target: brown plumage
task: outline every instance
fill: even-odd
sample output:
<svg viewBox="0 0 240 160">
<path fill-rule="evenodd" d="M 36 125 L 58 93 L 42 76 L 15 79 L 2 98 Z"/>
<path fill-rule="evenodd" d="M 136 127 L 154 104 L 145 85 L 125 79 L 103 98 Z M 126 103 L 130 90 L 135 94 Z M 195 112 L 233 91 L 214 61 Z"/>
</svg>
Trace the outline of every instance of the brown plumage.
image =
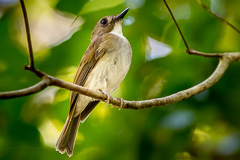
<svg viewBox="0 0 240 160">
<path fill-rule="evenodd" d="M 122 34 L 121 27 L 122 23 L 122 19 L 127 12 L 129 7 L 120 14 L 116 16 L 108 16 L 103 18 L 99 20 L 94 29 L 91 36 L 91 43 L 83 56 L 74 79 L 73 83 L 93 89 L 100 89 L 110 93 L 114 91 L 124 78 L 129 68 L 131 61 L 132 54 L 131 47 L 129 43 L 126 38 Z M 66 152 L 70 157 L 73 153 L 73 150 L 76 136 L 80 122 L 84 122 L 91 112 L 99 102 L 99 101 L 79 94 L 72 91 L 70 101 L 70 108 L 68 117 L 56 145 L 56 150 L 62 153 Z M 115 62 L 119 62 L 116 65 Z"/>
</svg>

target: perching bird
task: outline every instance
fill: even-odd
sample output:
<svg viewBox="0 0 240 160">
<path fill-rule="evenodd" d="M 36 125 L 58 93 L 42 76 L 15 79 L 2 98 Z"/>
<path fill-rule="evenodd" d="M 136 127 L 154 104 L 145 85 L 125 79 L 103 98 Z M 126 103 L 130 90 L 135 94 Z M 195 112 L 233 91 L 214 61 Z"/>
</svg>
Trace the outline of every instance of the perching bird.
<svg viewBox="0 0 240 160">
<path fill-rule="evenodd" d="M 106 93 L 112 93 L 119 85 L 125 77 L 129 69 L 131 63 L 132 57 L 132 51 L 131 46 L 127 39 L 123 36 L 122 29 L 122 23 L 123 19 L 127 12 L 128 12 L 129 8 L 126 8 L 124 11 L 117 15 L 109 16 L 104 17 L 98 21 L 91 35 L 91 42 L 84 55 L 83 56 L 79 66 L 73 83 L 95 90 L 100 90 Z M 68 116 L 63 129 L 59 138 L 56 145 L 56 150 L 63 154 L 63 153 L 67 152 L 68 156 L 72 156 L 77 132 L 79 127 L 80 122 L 84 122 L 91 112 L 100 101 L 89 97 L 81 95 L 72 91 L 70 101 L 70 108 Z"/>
</svg>

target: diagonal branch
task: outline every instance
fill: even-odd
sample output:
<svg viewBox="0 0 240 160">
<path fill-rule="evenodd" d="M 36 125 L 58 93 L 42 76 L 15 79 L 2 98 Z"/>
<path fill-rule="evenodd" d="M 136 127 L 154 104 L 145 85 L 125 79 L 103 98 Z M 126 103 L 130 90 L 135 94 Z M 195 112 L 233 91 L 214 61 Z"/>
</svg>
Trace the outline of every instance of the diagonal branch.
<svg viewBox="0 0 240 160">
<path fill-rule="evenodd" d="M 165 4 L 165 5 L 167 8 L 176 26 L 183 41 L 185 45 L 186 49 L 186 51 L 189 51 L 190 50 L 188 45 L 185 39 L 179 26 L 177 23 L 177 22 L 169 6 L 166 1 L 167 0 L 163 0 Z"/>
<path fill-rule="evenodd" d="M 239 34 L 240 34 L 240 30 L 234 26 L 234 25 L 224 18 L 223 18 L 218 15 L 216 15 L 218 14 L 210 10 L 210 8 L 209 8 L 204 4 L 203 4 L 201 0 L 197 0 L 200 5 L 207 11 L 220 20 L 229 26 Z"/>
<path fill-rule="evenodd" d="M 167 0 L 163 0 L 165 5 L 167 8 L 177 28 L 182 39 L 184 43 L 186 48 L 186 52 L 191 55 L 196 55 L 206 57 L 216 57 L 220 58 L 224 56 L 224 54 L 220 53 L 206 53 L 202 52 L 192 49 L 190 49 L 179 26 L 169 6 L 166 1 Z M 238 29 L 229 22 L 223 18 L 219 17 L 216 13 L 212 12 L 208 7 L 201 2 L 201 0 L 198 0 L 199 2 L 203 7 L 205 9 L 210 12 L 210 13 L 214 15 L 219 19 L 226 23 L 227 24 L 231 27 L 238 32 L 240 32 Z"/>
</svg>

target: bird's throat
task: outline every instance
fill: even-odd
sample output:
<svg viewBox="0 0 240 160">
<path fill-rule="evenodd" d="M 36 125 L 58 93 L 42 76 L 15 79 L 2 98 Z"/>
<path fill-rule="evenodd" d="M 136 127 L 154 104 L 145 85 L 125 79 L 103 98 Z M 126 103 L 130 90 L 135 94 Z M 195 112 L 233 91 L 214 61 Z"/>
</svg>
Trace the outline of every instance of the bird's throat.
<svg viewBox="0 0 240 160">
<path fill-rule="evenodd" d="M 115 24 L 113 30 L 109 33 L 115 34 L 119 36 L 123 36 L 122 29 L 122 23 L 120 20 L 119 22 L 115 22 L 117 23 Z"/>
</svg>

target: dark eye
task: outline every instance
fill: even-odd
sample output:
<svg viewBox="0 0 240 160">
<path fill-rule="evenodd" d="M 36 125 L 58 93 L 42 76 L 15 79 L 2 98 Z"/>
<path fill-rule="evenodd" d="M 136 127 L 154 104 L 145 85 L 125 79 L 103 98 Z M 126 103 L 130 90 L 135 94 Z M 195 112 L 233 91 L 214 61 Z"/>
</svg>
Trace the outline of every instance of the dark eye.
<svg viewBox="0 0 240 160">
<path fill-rule="evenodd" d="M 102 25 L 106 25 L 108 21 L 108 20 L 104 18 L 104 20 L 103 18 L 100 22 Z"/>
</svg>

